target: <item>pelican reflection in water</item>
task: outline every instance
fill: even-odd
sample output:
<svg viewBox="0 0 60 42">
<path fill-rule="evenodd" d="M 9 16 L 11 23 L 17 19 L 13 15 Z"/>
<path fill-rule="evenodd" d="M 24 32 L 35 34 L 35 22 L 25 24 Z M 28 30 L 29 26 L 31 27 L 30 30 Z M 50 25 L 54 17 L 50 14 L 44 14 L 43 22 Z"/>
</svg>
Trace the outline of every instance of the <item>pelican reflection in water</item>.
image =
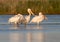
<svg viewBox="0 0 60 42">
<path fill-rule="evenodd" d="M 36 31 L 35 32 L 29 31 L 28 32 L 11 32 L 9 33 L 10 42 L 34 42 L 37 41 L 37 42 L 43 42 L 44 41 L 44 33 L 43 32 L 36 32 Z M 34 26 L 31 26 L 29 24 L 30 28 L 34 29 L 33 28 L 38 28 L 36 26 L 34 27 Z M 39 28 L 42 28 L 42 26 L 39 27 Z M 33 30 L 34 31 L 34 30 Z"/>
</svg>

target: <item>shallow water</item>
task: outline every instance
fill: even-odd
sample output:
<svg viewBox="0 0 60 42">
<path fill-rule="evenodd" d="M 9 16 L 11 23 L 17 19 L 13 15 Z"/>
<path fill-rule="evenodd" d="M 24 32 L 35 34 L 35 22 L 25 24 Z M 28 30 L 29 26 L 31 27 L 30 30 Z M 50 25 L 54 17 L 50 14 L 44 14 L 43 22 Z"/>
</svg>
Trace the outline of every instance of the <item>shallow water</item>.
<svg viewBox="0 0 60 42">
<path fill-rule="evenodd" d="M 12 24 L 8 24 L 8 19 L 14 15 L 0 15 L 0 42 L 60 42 L 60 15 L 46 15 L 48 18 L 47 22 L 45 19 L 42 23 L 41 22 L 39 26 L 33 23 L 29 24 L 29 22 L 25 27 L 24 24 L 20 24 L 19 26 L 15 26 Z M 33 17 L 34 16 L 31 16 L 31 20 Z"/>
</svg>

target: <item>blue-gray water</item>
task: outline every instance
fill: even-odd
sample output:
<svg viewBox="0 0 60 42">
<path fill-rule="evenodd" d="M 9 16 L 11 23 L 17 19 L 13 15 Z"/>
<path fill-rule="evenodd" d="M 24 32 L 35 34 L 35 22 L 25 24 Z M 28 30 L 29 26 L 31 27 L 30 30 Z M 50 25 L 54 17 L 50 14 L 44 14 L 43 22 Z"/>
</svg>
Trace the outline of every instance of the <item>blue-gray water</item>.
<svg viewBox="0 0 60 42">
<path fill-rule="evenodd" d="M 40 24 L 38 27 L 37 25 L 33 23 L 29 24 L 26 25 L 26 27 L 22 24 L 19 25 L 19 27 L 15 27 L 14 25 L 10 24 L 8 24 L 8 19 L 14 15 L 0 15 L 0 42 L 60 42 L 60 15 L 46 15 L 48 18 L 48 20 L 45 20 L 41 23 Z M 31 18 L 32 20 L 32 15 Z"/>
</svg>

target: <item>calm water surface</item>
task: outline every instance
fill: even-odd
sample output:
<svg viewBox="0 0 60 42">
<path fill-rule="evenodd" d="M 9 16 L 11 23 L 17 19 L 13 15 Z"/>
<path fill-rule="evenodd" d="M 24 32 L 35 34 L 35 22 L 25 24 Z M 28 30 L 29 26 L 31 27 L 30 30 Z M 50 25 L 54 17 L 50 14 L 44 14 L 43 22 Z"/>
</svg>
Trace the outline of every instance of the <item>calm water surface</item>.
<svg viewBox="0 0 60 42">
<path fill-rule="evenodd" d="M 22 24 L 18 25 L 20 26 L 15 26 L 11 24 L 8 24 L 8 19 L 14 15 L 0 15 L 0 42 L 60 42 L 60 15 L 46 15 L 48 18 L 47 22 L 45 19 L 42 23 L 41 22 L 39 26 L 33 23 L 29 24 L 29 22 L 26 26 L 26 27 Z M 33 17 L 34 16 L 31 16 L 31 20 Z"/>
</svg>

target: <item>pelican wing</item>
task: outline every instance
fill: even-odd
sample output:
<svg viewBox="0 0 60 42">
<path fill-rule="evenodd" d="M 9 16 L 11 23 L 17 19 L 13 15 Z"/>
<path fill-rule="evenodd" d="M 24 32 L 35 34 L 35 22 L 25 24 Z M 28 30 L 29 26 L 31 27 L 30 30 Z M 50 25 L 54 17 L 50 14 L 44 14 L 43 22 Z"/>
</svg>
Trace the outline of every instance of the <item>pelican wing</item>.
<svg viewBox="0 0 60 42">
<path fill-rule="evenodd" d="M 35 16 L 30 22 L 30 23 L 33 22 L 37 22 L 37 21 L 39 17 L 37 16 Z"/>
</svg>

